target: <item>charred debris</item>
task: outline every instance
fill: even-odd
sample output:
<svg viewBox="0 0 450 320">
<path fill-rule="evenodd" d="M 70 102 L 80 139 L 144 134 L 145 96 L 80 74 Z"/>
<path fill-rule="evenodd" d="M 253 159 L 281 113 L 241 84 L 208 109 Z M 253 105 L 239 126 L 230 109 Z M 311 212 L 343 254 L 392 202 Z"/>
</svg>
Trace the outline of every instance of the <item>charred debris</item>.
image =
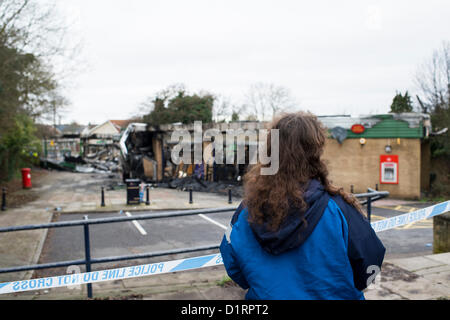
<svg viewBox="0 0 450 320">
<path fill-rule="evenodd" d="M 176 129 L 176 125 L 167 125 L 156 128 L 139 123 L 134 123 L 129 125 L 122 135 L 119 143 L 120 151 L 120 165 L 122 177 L 124 182 L 128 179 L 138 179 L 146 183 L 150 183 L 155 187 L 162 187 L 176 189 L 185 191 L 191 189 L 194 191 L 209 192 L 227 194 L 229 188 L 231 188 L 233 196 L 242 197 L 242 187 L 241 178 L 244 173 L 245 166 L 239 165 L 219 165 L 217 164 L 209 165 L 203 162 L 202 164 L 173 164 L 171 154 L 174 145 L 171 141 L 171 132 Z"/>
<path fill-rule="evenodd" d="M 106 187 L 110 190 L 124 188 L 127 179 L 138 179 L 144 183 L 149 184 L 153 187 L 162 187 L 183 190 L 188 190 L 226 194 L 231 187 L 233 197 L 242 197 L 242 186 L 241 179 L 247 166 L 241 165 L 234 165 L 218 164 L 208 165 L 204 163 L 200 164 L 183 164 L 177 165 L 172 162 L 171 153 L 174 145 L 170 140 L 171 134 L 176 127 L 175 125 L 167 125 L 155 128 L 142 123 L 130 123 L 120 135 L 110 136 L 92 135 L 88 137 L 81 136 L 77 143 L 81 146 L 79 155 L 71 155 L 76 152 L 61 153 L 53 157 L 41 158 L 41 166 L 53 170 L 67 171 L 88 174 L 102 174 L 110 178 L 111 183 Z"/>
</svg>

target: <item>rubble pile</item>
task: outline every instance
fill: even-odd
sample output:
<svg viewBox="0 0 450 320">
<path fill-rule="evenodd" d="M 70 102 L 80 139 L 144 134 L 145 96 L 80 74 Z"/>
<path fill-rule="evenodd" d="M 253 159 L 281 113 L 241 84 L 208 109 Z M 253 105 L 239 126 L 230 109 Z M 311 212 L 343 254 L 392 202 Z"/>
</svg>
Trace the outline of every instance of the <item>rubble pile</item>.
<svg viewBox="0 0 450 320">
<path fill-rule="evenodd" d="M 187 177 L 174 179 L 168 182 L 158 184 L 158 187 L 165 187 L 179 190 L 186 191 L 192 188 L 193 191 L 204 192 L 208 192 L 222 194 L 228 194 L 228 189 L 231 188 L 232 195 L 235 197 L 243 197 L 243 189 L 242 185 L 228 183 L 224 182 L 205 181 L 200 179 L 196 177 L 191 176 Z"/>
<path fill-rule="evenodd" d="M 77 172 L 84 172 L 88 171 L 99 172 L 118 172 L 120 164 L 119 165 L 118 151 L 117 147 L 109 148 L 101 150 L 94 154 L 87 154 L 83 160 L 85 165 L 81 166 L 77 166 Z"/>
<path fill-rule="evenodd" d="M 41 166 L 45 168 L 57 170 L 62 171 L 66 171 L 82 173 L 114 173 L 119 172 L 120 168 L 119 160 L 117 156 L 110 152 L 105 152 L 101 151 L 96 155 L 87 157 L 84 159 L 81 157 L 65 156 L 63 160 L 51 159 L 41 159 Z"/>
<path fill-rule="evenodd" d="M 113 172 L 118 172 L 119 170 L 119 164 L 118 160 L 89 160 L 85 159 L 86 165 L 80 166 L 80 165 L 76 167 L 76 171 L 79 172 L 98 172 L 96 173 L 104 172 L 108 173 Z"/>
</svg>

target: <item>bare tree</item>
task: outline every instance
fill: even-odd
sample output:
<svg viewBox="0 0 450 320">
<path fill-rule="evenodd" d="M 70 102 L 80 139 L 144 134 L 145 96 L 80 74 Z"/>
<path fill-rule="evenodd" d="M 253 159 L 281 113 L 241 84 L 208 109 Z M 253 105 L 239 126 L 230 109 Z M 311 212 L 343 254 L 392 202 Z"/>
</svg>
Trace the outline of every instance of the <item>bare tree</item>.
<svg viewBox="0 0 450 320">
<path fill-rule="evenodd" d="M 182 83 L 175 83 L 170 85 L 166 88 L 157 92 L 155 95 L 155 98 L 165 101 L 166 103 L 171 99 L 181 94 L 186 94 L 187 90 L 186 86 Z"/>
<path fill-rule="evenodd" d="M 245 104 L 246 110 L 249 116 L 255 117 L 260 120 L 264 121 L 280 112 L 292 110 L 291 109 L 297 104 L 289 89 L 285 87 L 276 85 L 272 83 L 267 83 L 259 82 L 252 85 L 245 96 Z"/>
<path fill-rule="evenodd" d="M 215 96 L 214 94 L 213 115 L 213 120 L 214 122 L 218 122 L 225 121 L 230 115 L 232 111 L 232 104 L 230 98 L 225 96 L 221 94 L 216 94 Z"/>
<path fill-rule="evenodd" d="M 442 157 L 447 164 L 450 157 L 450 140 L 448 130 L 450 127 L 450 41 L 444 41 L 439 49 L 435 50 L 429 60 L 428 60 L 419 67 L 415 80 L 421 92 L 416 96 L 423 113 L 429 113 L 434 132 L 431 133 L 430 145 L 432 157 L 437 158 Z M 444 170 L 442 173 L 443 177 L 448 172 Z"/>
<path fill-rule="evenodd" d="M 69 37 L 69 29 L 67 21 L 57 10 L 56 1 L 41 2 L 36 0 L 0 0 L 0 46 L 7 48 L 13 48 L 19 54 L 32 56 L 35 62 L 29 66 L 31 70 L 24 75 L 29 78 L 29 87 L 23 89 L 22 101 L 24 108 L 33 119 L 45 119 L 48 115 L 51 119 L 55 111 L 55 106 L 59 106 L 56 111 L 59 115 L 70 101 L 62 97 L 62 90 L 73 85 L 73 76 L 84 69 L 80 66 L 85 65 L 81 60 L 81 42 Z M 5 68 L 15 62 L 16 56 L 12 55 L 0 60 L 0 69 Z M 38 85 L 46 90 L 33 90 Z"/>
<path fill-rule="evenodd" d="M 71 57 L 75 54 L 79 53 L 80 43 L 68 44 L 75 39 L 68 39 L 69 28 L 67 22 L 57 9 L 56 1 L 40 2 L 36 0 L 0 0 L 0 41 L 6 45 L 16 48 L 23 52 L 31 52 L 33 55 L 42 59 L 53 59 L 59 56 Z"/>
<path fill-rule="evenodd" d="M 130 117 L 136 118 L 140 118 L 144 119 L 145 116 L 149 114 L 154 110 L 156 105 L 163 107 L 167 107 L 170 100 L 174 98 L 180 94 L 185 94 L 188 92 L 186 86 L 182 83 L 175 83 L 170 85 L 163 89 L 156 92 L 150 96 L 147 97 L 144 102 L 140 103 L 137 107 L 137 109 L 130 114 Z"/>
<path fill-rule="evenodd" d="M 415 81 L 421 92 L 419 96 L 417 97 L 423 111 L 433 112 L 435 108 L 448 108 L 450 105 L 450 41 L 443 41 L 441 48 L 434 51 L 430 59 L 420 65 L 416 74 Z"/>
<path fill-rule="evenodd" d="M 213 108 L 213 121 L 218 122 L 229 121 L 233 121 L 233 113 L 235 117 L 243 112 L 243 106 L 238 105 L 231 97 L 220 94 L 215 94 L 214 97 L 215 98 Z"/>
</svg>

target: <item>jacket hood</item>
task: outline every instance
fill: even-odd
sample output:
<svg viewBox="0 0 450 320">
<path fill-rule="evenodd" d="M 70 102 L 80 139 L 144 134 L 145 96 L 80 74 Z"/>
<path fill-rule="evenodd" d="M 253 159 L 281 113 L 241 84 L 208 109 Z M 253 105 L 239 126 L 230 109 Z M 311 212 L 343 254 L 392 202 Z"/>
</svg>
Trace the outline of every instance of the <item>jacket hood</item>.
<svg viewBox="0 0 450 320">
<path fill-rule="evenodd" d="M 322 185 L 318 180 L 314 179 L 309 181 L 308 185 L 304 194 L 304 199 L 309 206 L 305 213 L 300 212 L 298 208 L 290 208 L 286 217 L 277 231 L 270 230 L 268 223 L 259 224 L 251 223 L 249 224 L 259 244 L 268 252 L 272 254 L 277 255 L 300 246 L 309 236 L 313 231 L 315 227 L 320 220 L 324 211 L 328 204 L 330 197 Z"/>
</svg>

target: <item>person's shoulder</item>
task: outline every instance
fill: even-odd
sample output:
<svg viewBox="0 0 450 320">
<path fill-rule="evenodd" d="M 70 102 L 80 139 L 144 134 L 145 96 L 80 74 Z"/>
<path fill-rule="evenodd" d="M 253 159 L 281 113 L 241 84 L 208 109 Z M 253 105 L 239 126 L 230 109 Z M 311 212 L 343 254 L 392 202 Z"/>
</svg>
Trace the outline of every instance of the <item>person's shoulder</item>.
<svg viewBox="0 0 450 320">
<path fill-rule="evenodd" d="M 338 195 L 334 195 L 330 197 L 330 202 L 331 202 L 340 209 L 347 221 L 347 222 L 351 222 L 358 221 L 358 223 L 362 223 L 363 222 L 368 223 L 368 221 L 365 217 L 363 213 L 362 213 L 352 205 L 344 200 L 342 196 Z"/>
<path fill-rule="evenodd" d="M 327 208 L 332 211 L 342 211 L 341 206 L 339 206 L 338 202 L 341 202 L 333 197 L 330 197 L 327 204 Z"/>
<path fill-rule="evenodd" d="M 233 215 L 230 223 L 233 225 L 237 222 L 239 218 L 246 210 L 247 209 L 243 200 L 235 211 Z"/>
</svg>

